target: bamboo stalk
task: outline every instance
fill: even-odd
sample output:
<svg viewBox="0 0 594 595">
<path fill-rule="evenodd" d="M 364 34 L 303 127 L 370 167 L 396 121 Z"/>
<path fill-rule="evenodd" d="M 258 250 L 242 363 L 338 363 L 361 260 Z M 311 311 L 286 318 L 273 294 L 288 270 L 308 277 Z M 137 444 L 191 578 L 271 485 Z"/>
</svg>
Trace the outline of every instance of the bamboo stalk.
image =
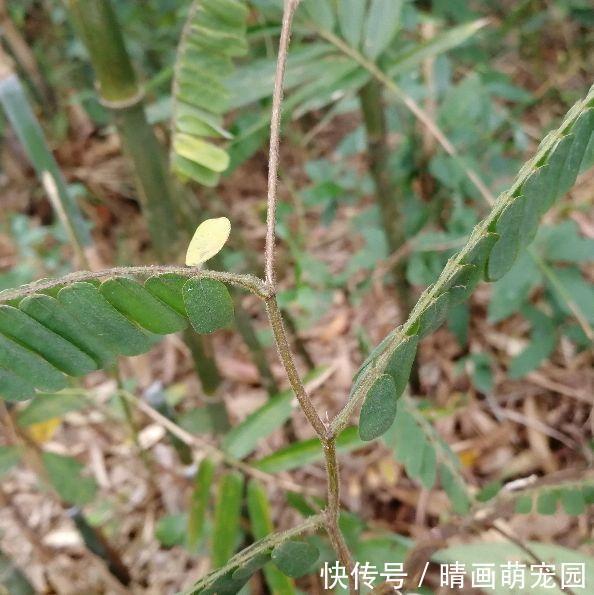
<svg viewBox="0 0 594 595">
<path fill-rule="evenodd" d="M 359 99 L 367 137 L 367 142 L 369 166 L 375 189 L 375 198 L 380 211 L 381 223 L 384 230 L 390 254 L 394 253 L 401 249 L 406 241 L 402 208 L 403 195 L 390 179 L 388 137 L 386 115 L 382 95 L 382 88 L 378 80 L 372 79 L 359 91 Z M 412 302 L 411 292 L 405 276 L 405 261 L 401 259 L 396 262 L 393 268 L 399 304 L 403 319 L 410 309 Z"/>
<path fill-rule="evenodd" d="M 96 75 L 98 91 L 102 102 L 112 114 L 125 152 L 133 163 L 138 196 L 155 249 L 162 258 L 177 253 L 175 244 L 180 238 L 176 218 L 175 203 L 171 181 L 167 172 L 165 156 L 152 128 L 147 121 L 144 109 L 144 96 L 133 69 L 116 16 L 109 0 L 67 0 L 74 23 L 86 46 Z"/>
</svg>

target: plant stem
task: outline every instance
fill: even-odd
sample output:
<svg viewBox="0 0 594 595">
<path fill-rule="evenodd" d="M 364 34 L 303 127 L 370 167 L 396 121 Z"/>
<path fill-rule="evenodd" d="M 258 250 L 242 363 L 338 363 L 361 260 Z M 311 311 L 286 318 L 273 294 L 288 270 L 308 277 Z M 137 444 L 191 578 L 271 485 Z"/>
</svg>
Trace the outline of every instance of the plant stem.
<svg viewBox="0 0 594 595">
<path fill-rule="evenodd" d="M 353 567 L 352 558 L 338 524 L 340 505 L 339 467 L 336 455 L 336 435 L 329 430 L 321 419 L 315 408 L 296 368 L 294 358 L 287 337 L 281 313 L 276 298 L 274 262 L 276 209 L 283 85 L 292 19 L 300 0 L 285 0 L 276 69 L 272 103 L 268 181 L 265 257 L 265 283 L 270 293 L 264 300 L 270 324 L 280 358 L 291 386 L 305 415 L 322 442 L 326 463 L 328 491 L 328 507 L 324 514 L 324 524 L 332 545 L 345 568 L 349 570 L 349 589 L 351 593 L 357 593 L 355 586 L 354 577 L 351 573 Z"/>
<path fill-rule="evenodd" d="M 261 299 L 265 299 L 271 295 L 269 290 L 265 285 L 263 281 L 252 275 L 231 273 L 224 271 L 214 271 L 174 265 L 151 265 L 147 266 L 130 266 L 116 267 L 95 271 L 79 271 L 65 275 L 56 279 L 44 280 L 21 286 L 17 288 L 0 292 L 0 301 L 6 302 L 22 298 L 35 293 L 70 283 L 81 282 L 108 277 L 132 275 L 147 277 L 158 274 L 174 273 L 182 276 L 213 279 L 248 290 Z"/>
<path fill-rule="evenodd" d="M 325 441 L 329 439 L 326 426 L 319 416 L 304 386 L 296 367 L 292 352 L 287 337 L 281 313 L 275 296 L 270 296 L 264 300 L 270 324 L 275 340 L 280 359 L 285 371 L 290 384 L 306 417 L 322 441 Z"/>
<path fill-rule="evenodd" d="M 359 98 L 367 135 L 367 142 L 369 165 L 375 188 L 375 197 L 380 210 L 381 223 L 384 229 L 389 250 L 391 254 L 400 249 L 405 242 L 404 223 L 401 206 L 402 200 L 401 194 L 391 182 L 389 172 L 389 157 L 390 151 L 387 138 L 387 126 L 381 86 L 376 79 L 372 79 L 359 91 Z M 410 292 L 405 276 L 405 262 L 401 260 L 395 264 L 394 269 L 395 281 L 403 317 L 408 312 L 410 305 Z"/>
<path fill-rule="evenodd" d="M 200 380 L 203 391 L 208 395 L 214 394 L 221 381 L 221 377 L 213 355 L 211 352 L 211 343 L 208 338 L 198 334 L 192 328 L 188 328 L 182 332 L 184 342 L 190 350 L 195 369 Z"/>
<path fill-rule="evenodd" d="M 176 187 L 169 174 L 164 153 L 146 117 L 144 109 L 144 93 L 136 78 L 113 7 L 110 0 L 67 0 L 74 21 L 87 48 L 96 75 L 101 102 L 111 111 L 125 152 L 133 163 L 138 197 L 156 253 L 163 258 L 173 257 L 179 253 L 179 244 L 185 240 L 184 235 L 178 231 L 177 213 L 187 212 L 188 202 L 181 193 L 175 193 Z M 212 357 L 210 362 L 201 361 L 201 367 L 195 367 L 197 374 L 206 390 L 212 391 L 219 374 L 211 372 L 216 368 L 216 360 Z M 194 339 L 189 346 L 193 352 L 199 339 Z M 208 366 L 207 374 L 204 379 L 200 372 Z M 201 338 L 199 343 L 206 343 L 209 339 Z M 188 215 L 181 216 L 185 221 Z"/>
<path fill-rule="evenodd" d="M 184 236 L 178 232 L 172 187 L 172 182 L 169 178 L 165 156 L 152 128 L 146 120 L 143 102 L 121 108 L 111 108 L 116 126 L 121 137 L 124 151 L 134 164 L 134 174 L 137 181 L 137 189 L 152 241 L 158 254 L 163 258 L 174 256 L 179 252 L 178 247 Z"/>
<path fill-rule="evenodd" d="M 380 211 L 388 245 L 391 253 L 399 249 L 404 241 L 404 233 L 402 227 L 402 220 L 394 185 L 390 182 L 388 162 L 390 150 L 388 146 L 386 117 L 382 97 L 381 87 L 377 80 L 371 79 L 358 93 L 366 131 L 370 170 L 375 185 L 376 197 Z"/>
<path fill-rule="evenodd" d="M 282 110 L 283 84 L 289 44 L 292 19 L 300 0 L 285 0 L 277 63 L 272 101 L 268 171 L 267 209 L 267 221 L 265 251 L 265 281 L 273 287 L 275 278 L 274 269 L 274 250 L 277 194 L 280 134 Z"/>
<path fill-rule="evenodd" d="M 340 481 L 339 466 L 336 454 L 336 447 L 335 438 L 331 438 L 323 442 L 326 463 L 328 500 L 328 505 L 325 511 L 325 524 L 327 532 L 333 548 L 337 553 L 343 565 L 347 571 L 349 579 L 349 591 L 352 593 L 357 593 L 355 578 L 353 572 L 354 566 L 352 557 L 339 526 L 340 510 Z"/>
<path fill-rule="evenodd" d="M 235 320 L 237 328 L 250 351 L 252 359 L 257 368 L 261 378 L 263 385 L 269 396 L 275 395 L 279 393 L 279 388 L 277 383 L 268 364 L 264 350 L 256 333 L 248 312 L 242 307 L 239 295 L 235 295 L 236 308 L 235 309 Z"/>
</svg>

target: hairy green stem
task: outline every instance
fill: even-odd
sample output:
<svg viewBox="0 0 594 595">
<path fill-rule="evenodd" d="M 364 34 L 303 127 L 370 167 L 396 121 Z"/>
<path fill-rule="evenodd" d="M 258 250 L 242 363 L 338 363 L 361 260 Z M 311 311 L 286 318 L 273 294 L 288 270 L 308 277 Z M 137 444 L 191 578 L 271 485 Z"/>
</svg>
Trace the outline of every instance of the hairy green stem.
<svg viewBox="0 0 594 595">
<path fill-rule="evenodd" d="M 305 415 L 322 442 L 326 462 L 329 506 L 324 518 L 324 523 L 332 545 L 344 566 L 352 569 L 352 558 L 345 542 L 338 523 L 340 494 L 339 489 L 339 468 L 336 456 L 335 434 L 329 431 L 317 412 L 296 368 L 292 351 L 287 338 L 283 320 L 276 298 L 276 283 L 274 266 L 275 246 L 275 233 L 279 156 L 280 135 L 282 112 L 283 84 L 288 51 L 292 20 L 300 0 L 285 0 L 276 68 L 272 101 L 270 143 L 268 171 L 267 206 L 265 255 L 265 282 L 270 294 L 265 300 L 266 309 L 280 358 L 291 386 Z M 354 587 L 354 578 L 349 573 L 349 582 L 351 594 L 358 592 Z"/>
<path fill-rule="evenodd" d="M 327 433 L 327 429 L 324 423 L 319 416 L 306 390 L 297 370 L 292 352 L 287 337 L 282 317 L 275 296 L 269 296 L 264 300 L 270 324 L 274 337 L 281 362 L 284 368 L 290 384 L 306 417 L 322 441 L 330 438 Z"/>
<path fill-rule="evenodd" d="M 146 266 L 115 267 L 96 271 L 79 271 L 65 275 L 56 279 L 42 280 L 13 289 L 0 292 L 0 301 L 6 302 L 22 298 L 32 294 L 71 283 L 80 282 L 109 277 L 129 275 L 147 277 L 158 274 L 173 273 L 184 276 L 218 280 L 247 290 L 260 298 L 265 299 L 270 296 L 270 292 L 263 281 L 252 275 L 231 273 L 223 271 L 214 271 L 174 265 L 150 265 Z"/>
<path fill-rule="evenodd" d="M 489 234 L 499 236 L 490 230 L 496 229 L 498 220 L 507 207 L 511 206 L 525 183 L 534 172 L 545 165 L 550 157 L 551 151 L 577 121 L 594 103 L 594 87 L 592 87 L 586 97 L 576 103 L 556 130 L 549 133 L 541 143 L 536 153 L 521 169 L 510 188 L 501 194 L 493 204 L 491 211 L 475 227 L 463 248 L 449 260 L 434 284 L 427 288 L 418 301 L 404 324 L 393 332 L 391 338 L 391 348 L 379 354 L 373 365 L 367 368 L 363 377 L 359 379 L 358 383 L 347 403 L 330 424 L 331 432 L 338 433 L 347 426 L 351 416 L 365 397 L 374 381 L 382 374 L 389 357 L 393 351 L 407 336 L 415 334 L 415 326 L 419 324 L 423 313 L 439 296 L 448 290 L 449 285 L 464 265 L 465 258 L 473 252 L 481 242 L 488 238 Z"/>
<path fill-rule="evenodd" d="M 355 578 L 353 571 L 354 567 L 353 559 L 339 526 L 340 510 L 340 479 L 339 466 L 336 454 L 336 441 L 334 437 L 322 442 L 326 462 L 328 501 L 328 505 L 325 511 L 325 526 L 332 546 L 338 554 L 341 561 L 347 571 L 349 579 L 349 589 L 350 593 L 357 593 Z"/>
<path fill-rule="evenodd" d="M 353 560 L 339 525 L 340 501 L 340 489 L 339 466 L 336 455 L 336 435 L 330 431 L 319 416 L 304 385 L 296 368 L 292 352 L 288 342 L 282 317 L 275 296 L 270 296 L 264 300 L 270 323 L 277 347 L 278 353 L 292 388 L 305 415 L 319 437 L 322 444 L 326 463 L 327 481 L 328 505 L 324 515 L 324 524 L 331 543 L 341 562 L 349 571 L 349 588 L 351 593 L 357 593 L 355 586 L 354 578 L 350 573 L 353 568 Z"/>
</svg>

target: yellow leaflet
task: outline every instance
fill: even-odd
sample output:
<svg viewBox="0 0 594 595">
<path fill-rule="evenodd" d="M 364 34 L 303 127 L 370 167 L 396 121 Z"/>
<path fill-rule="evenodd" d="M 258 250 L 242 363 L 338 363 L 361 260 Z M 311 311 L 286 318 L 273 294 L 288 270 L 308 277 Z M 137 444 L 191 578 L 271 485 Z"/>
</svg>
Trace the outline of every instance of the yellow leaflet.
<svg viewBox="0 0 594 595">
<path fill-rule="evenodd" d="M 221 250 L 229 237 L 231 226 L 229 219 L 225 217 L 220 217 L 206 220 L 199 225 L 196 230 L 187 250 L 185 263 L 189 266 L 196 266 L 201 264 L 213 257 Z"/>
<path fill-rule="evenodd" d="M 53 418 L 42 422 L 31 425 L 27 428 L 27 432 L 33 441 L 38 444 L 42 444 L 50 440 L 53 436 L 61 423 L 61 418 Z"/>
</svg>

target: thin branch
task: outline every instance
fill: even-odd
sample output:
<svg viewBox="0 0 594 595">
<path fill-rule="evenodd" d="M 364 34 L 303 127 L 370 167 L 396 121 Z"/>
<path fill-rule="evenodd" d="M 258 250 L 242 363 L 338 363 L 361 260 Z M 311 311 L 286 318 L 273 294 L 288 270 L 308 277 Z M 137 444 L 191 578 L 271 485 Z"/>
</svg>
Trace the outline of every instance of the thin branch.
<svg viewBox="0 0 594 595">
<path fill-rule="evenodd" d="M 283 320 L 275 295 L 275 273 L 274 268 L 275 228 L 279 159 L 280 131 L 282 110 L 283 84 L 293 17 L 300 0 L 285 0 L 275 77 L 272 105 L 268 175 L 267 210 L 265 253 L 265 282 L 270 294 L 265 300 L 266 309 L 280 358 L 291 386 L 305 415 L 319 437 L 323 447 L 326 461 L 329 505 L 323 516 L 325 526 L 333 547 L 342 562 L 350 571 L 353 567 L 352 558 L 338 524 L 340 495 L 339 486 L 339 471 L 336 455 L 335 434 L 329 432 L 316 410 L 304 386 L 296 367 L 292 351 L 288 342 Z M 349 572 L 349 585 L 351 593 L 358 593 L 352 576 Z"/>
<path fill-rule="evenodd" d="M 205 451 L 214 458 L 221 461 L 225 464 L 261 481 L 278 485 L 286 489 L 318 497 L 321 495 L 319 491 L 305 487 L 292 481 L 281 478 L 257 469 L 246 463 L 234 458 L 202 438 L 188 432 L 164 416 L 145 402 L 127 391 L 120 391 L 120 394 L 153 421 L 164 428 L 188 446 Z"/>
<path fill-rule="evenodd" d="M 305 387 L 298 373 L 290 346 L 287 337 L 282 317 L 275 297 L 272 296 L 265 299 L 266 308 L 270 324 L 275 340 L 280 359 L 292 388 L 305 415 L 312 426 L 324 444 L 328 439 L 327 428 L 317 412 Z"/>
<path fill-rule="evenodd" d="M 339 526 L 340 506 L 340 481 L 339 466 L 336 455 L 336 446 L 335 439 L 331 439 L 323 444 L 326 463 L 326 469 L 328 480 L 328 505 L 325 511 L 326 517 L 326 521 L 325 525 L 331 543 L 348 573 L 349 589 L 351 593 L 357 593 L 354 571 L 354 564 L 353 559 Z"/>
<path fill-rule="evenodd" d="M 285 0 L 282 25 L 276 69 L 272 102 L 268 172 L 267 211 L 267 222 L 265 252 L 265 280 L 270 287 L 274 287 L 275 282 L 274 267 L 275 224 L 276 214 L 279 154 L 281 119 L 282 112 L 283 84 L 290 38 L 291 25 L 295 11 L 301 0 Z"/>
<path fill-rule="evenodd" d="M 252 275 L 216 271 L 173 265 L 150 265 L 146 266 L 116 267 L 97 271 L 77 271 L 56 279 L 43 280 L 16 288 L 0 292 L 0 302 L 6 302 L 25 297 L 32 294 L 71 283 L 87 281 L 106 277 L 132 275 L 144 276 L 148 277 L 156 274 L 173 273 L 184 276 L 205 278 L 217 280 L 246 289 L 263 299 L 271 295 L 263 281 Z"/>
</svg>

